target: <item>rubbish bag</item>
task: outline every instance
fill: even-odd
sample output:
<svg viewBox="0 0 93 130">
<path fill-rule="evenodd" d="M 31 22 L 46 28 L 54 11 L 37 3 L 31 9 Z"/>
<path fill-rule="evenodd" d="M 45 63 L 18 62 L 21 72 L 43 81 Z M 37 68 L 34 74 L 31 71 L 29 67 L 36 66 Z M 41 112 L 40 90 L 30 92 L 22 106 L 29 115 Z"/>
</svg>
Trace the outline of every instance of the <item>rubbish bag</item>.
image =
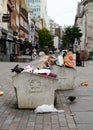
<svg viewBox="0 0 93 130">
<path fill-rule="evenodd" d="M 67 52 L 67 54 L 68 55 L 64 56 L 64 65 L 67 67 L 74 68 L 75 67 L 74 58 L 72 51 Z"/>
</svg>

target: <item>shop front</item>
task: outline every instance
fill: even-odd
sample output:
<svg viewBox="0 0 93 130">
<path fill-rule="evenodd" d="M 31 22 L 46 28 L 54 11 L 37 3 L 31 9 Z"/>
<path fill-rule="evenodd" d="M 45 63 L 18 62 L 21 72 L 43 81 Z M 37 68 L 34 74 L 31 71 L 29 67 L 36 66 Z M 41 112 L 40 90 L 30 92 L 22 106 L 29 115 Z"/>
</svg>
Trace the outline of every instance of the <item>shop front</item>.
<svg viewBox="0 0 93 130">
<path fill-rule="evenodd" d="M 7 50 L 6 46 L 7 32 L 5 29 L 1 28 L 0 29 L 0 60 L 3 60 L 4 56 L 5 54 L 6 56 L 6 50 Z"/>
<path fill-rule="evenodd" d="M 0 61 L 9 61 L 10 59 L 10 54 L 13 53 L 14 49 L 13 35 L 11 32 L 9 32 L 6 30 L 2 28 L 0 30 Z"/>
</svg>

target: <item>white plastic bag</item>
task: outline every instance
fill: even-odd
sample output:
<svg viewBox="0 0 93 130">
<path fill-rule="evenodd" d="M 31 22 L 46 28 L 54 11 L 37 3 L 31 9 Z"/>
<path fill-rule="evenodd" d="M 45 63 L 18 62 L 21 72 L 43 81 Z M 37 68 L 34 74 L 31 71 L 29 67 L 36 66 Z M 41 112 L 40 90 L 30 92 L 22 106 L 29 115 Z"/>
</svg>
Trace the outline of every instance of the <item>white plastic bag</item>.
<svg viewBox="0 0 93 130">
<path fill-rule="evenodd" d="M 63 58 L 60 54 L 57 59 L 56 64 L 60 66 L 63 66 L 64 62 L 63 63 Z"/>
<path fill-rule="evenodd" d="M 40 106 L 39 106 L 35 109 L 35 113 L 39 113 L 50 112 L 64 112 L 64 110 L 56 110 L 58 109 L 54 108 L 54 105 L 48 105 L 44 104 Z"/>
</svg>

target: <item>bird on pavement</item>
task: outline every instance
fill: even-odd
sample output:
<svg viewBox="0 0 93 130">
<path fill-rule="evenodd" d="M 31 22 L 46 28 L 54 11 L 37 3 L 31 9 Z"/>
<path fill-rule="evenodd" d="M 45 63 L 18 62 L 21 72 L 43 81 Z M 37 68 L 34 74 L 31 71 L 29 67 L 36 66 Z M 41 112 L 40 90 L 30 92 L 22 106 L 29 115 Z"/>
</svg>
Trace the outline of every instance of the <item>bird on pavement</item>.
<svg viewBox="0 0 93 130">
<path fill-rule="evenodd" d="M 71 103 L 77 98 L 75 96 L 70 96 L 67 98 Z"/>
</svg>

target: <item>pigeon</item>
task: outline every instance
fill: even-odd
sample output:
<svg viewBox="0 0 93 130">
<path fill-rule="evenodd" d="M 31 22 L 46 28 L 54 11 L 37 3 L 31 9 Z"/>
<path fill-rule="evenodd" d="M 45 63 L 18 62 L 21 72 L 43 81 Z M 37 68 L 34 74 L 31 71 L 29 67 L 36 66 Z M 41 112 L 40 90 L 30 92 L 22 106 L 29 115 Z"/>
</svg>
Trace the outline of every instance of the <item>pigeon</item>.
<svg viewBox="0 0 93 130">
<path fill-rule="evenodd" d="M 12 72 L 16 72 L 17 74 L 21 73 L 22 70 L 23 72 L 24 68 L 20 68 L 18 64 L 12 69 L 11 70 Z"/>
<path fill-rule="evenodd" d="M 71 103 L 77 98 L 75 96 L 70 96 L 67 98 Z"/>
</svg>

